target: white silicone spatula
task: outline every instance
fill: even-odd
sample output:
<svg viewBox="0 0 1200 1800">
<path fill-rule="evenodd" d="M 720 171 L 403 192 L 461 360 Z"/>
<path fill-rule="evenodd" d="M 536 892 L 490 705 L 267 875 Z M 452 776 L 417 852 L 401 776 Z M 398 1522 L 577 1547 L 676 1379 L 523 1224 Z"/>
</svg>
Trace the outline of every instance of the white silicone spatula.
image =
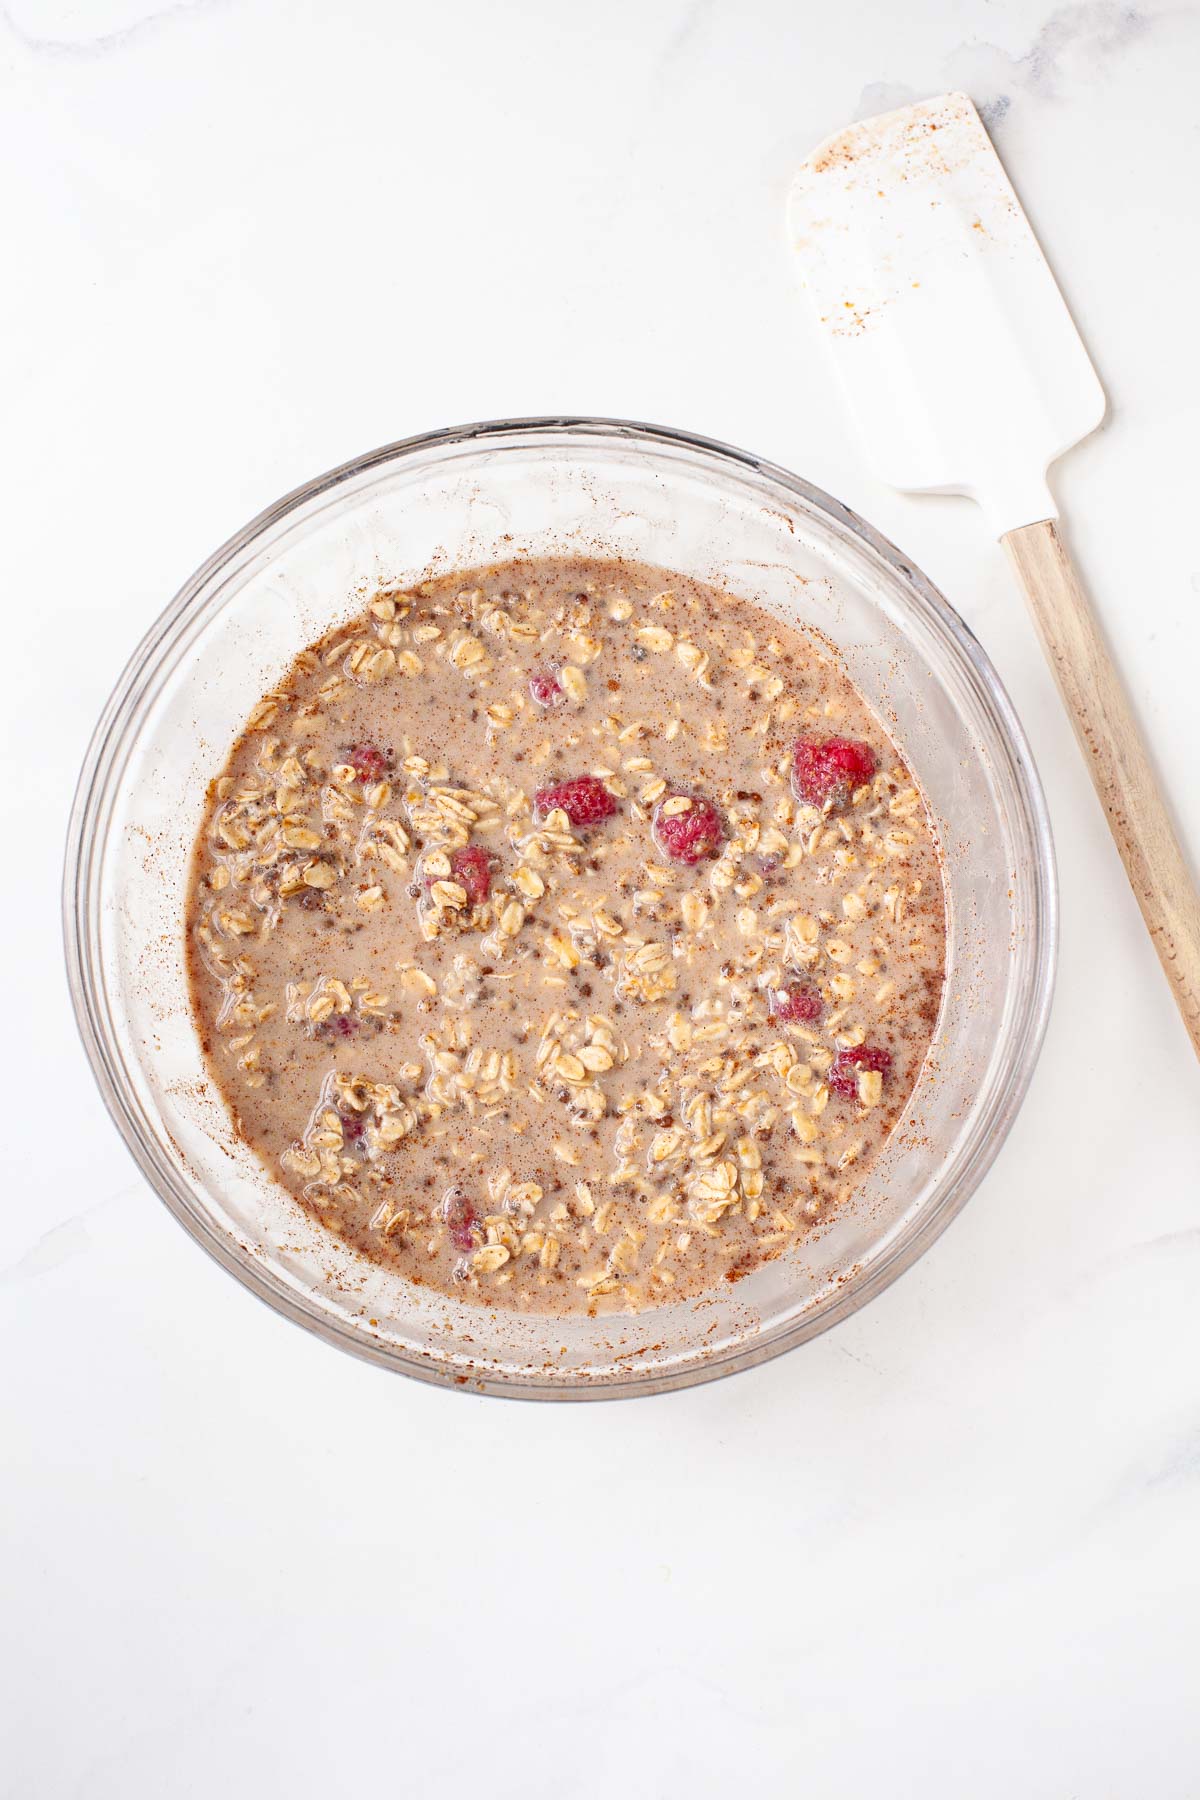
<svg viewBox="0 0 1200 1800">
<path fill-rule="evenodd" d="M 1139 731 L 1091 608 L 1061 539 L 1047 482 L 1048 465 L 1099 425 L 1105 412 L 1104 394 L 1057 286 L 974 107 L 966 95 L 950 94 L 854 125 L 820 146 L 801 167 L 791 196 L 790 223 L 804 287 L 869 461 L 880 477 L 901 490 L 972 496 L 1009 552 L 1140 907 L 1194 1046 L 1200 1055 L 1200 903 Z"/>
</svg>

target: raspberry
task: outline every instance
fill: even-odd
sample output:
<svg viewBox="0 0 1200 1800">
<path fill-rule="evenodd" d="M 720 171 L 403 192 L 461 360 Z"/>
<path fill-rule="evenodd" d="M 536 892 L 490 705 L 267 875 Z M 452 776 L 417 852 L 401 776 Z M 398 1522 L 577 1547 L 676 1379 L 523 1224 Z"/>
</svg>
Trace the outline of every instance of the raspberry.
<svg viewBox="0 0 1200 1800">
<path fill-rule="evenodd" d="M 816 806 L 825 806 L 828 802 L 836 810 L 845 809 L 854 791 L 873 779 L 879 760 L 871 746 L 862 741 L 839 737 L 819 738 L 802 737 L 795 742 L 793 753 L 792 787 L 798 799 Z"/>
<path fill-rule="evenodd" d="M 316 1034 L 321 1037 L 346 1039 L 358 1032 L 360 1020 L 351 1013 L 336 1013 L 321 1021 L 316 1027 Z"/>
<path fill-rule="evenodd" d="M 478 1222 L 478 1214 L 468 1198 L 460 1189 L 455 1188 L 448 1191 L 442 1200 L 440 1211 L 445 1221 L 452 1241 L 457 1248 L 465 1252 L 474 1248 L 474 1232 Z"/>
<path fill-rule="evenodd" d="M 357 1144 L 362 1140 L 365 1128 L 365 1120 L 363 1116 L 353 1111 L 339 1113 L 341 1121 L 344 1142 L 351 1144 Z"/>
<path fill-rule="evenodd" d="M 769 1009 L 773 1017 L 786 1023 L 796 1022 L 812 1024 L 820 1020 L 824 1011 L 824 1003 L 819 992 L 812 983 L 793 979 L 780 988 L 770 991 L 768 998 Z"/>
<path fill-rule="evenodd" d="M 720 814 L 710 801 L 703 797 L 671 795 L 658 805 L 653 818 L 653 833 L 659 847 L 670 859 L 690 865 L 717 854 L 724 839 L 724 827 Z M 664 809 L 670 799 L 688 798 L 690 805 L 686 811 L 666 813 Z"/>
<path fill-rule="evenodd" d="M 479 846 L 471 846 L 452 852 L 450 859 L 451 878 L 466 890 L 468 905 L 478 905 L 487 899 L 491 884 L 492 856 Z"/>
<path fill-rule="evenodd" d="M 345 760 L 362 780 L 374 782 L 380 780 L 390 766 L 389 759 L 380 749 L 368 743 L 363 743 L 353 746 L 345 752 Z"/>
<path fill-rule="evenodd" d="M 838 1052 L 826 1077 L 827 1083 L 831 1091 L 843 1097 L 854 1098 L 857 1094 L 857 1075 L 860 1070 L 876 1071 L 886 1080 L 893 1064 L 891 1054 L 883 1049 L 864 1045 L 854 1049 L 843 1049 Z"/>
<path fill-rule="evenodd" d="M 532 672 L 529 681 L 529 691 L 532 698 L 537 704 L 545 708 L 553 707 L 561 703 L 564 698 L 564 691 L 559 681 L 557 669 L 553 665 L 536 669 Z"/>
<path fill-rule="evenodd" d="M 563 810 L 572 826 L 587 828 L 599 823 L 617 812 L 617 800 L 597 777 L 583 776 L 535 792 L 534 801 L 535 811 L 540 818 L 554 810 Z"/>
</svg>

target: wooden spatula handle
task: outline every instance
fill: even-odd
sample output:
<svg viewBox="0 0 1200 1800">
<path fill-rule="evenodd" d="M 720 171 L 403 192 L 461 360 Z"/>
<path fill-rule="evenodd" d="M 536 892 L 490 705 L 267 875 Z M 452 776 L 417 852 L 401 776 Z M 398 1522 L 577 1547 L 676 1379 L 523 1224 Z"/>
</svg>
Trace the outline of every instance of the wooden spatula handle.
<svg viewBox="0 0 1200 1800">
<path fill-rule="evenodd" d="M 1048 520 L 1013 530 L 1002 539 L 1027 598 L 1036 625 L 1144 919 L 1196 1052 L 1200 1056 L 1200 899 L 1170 819 L 1144 743 L 1093 612 L 1054 521 Z"/>
</svg>

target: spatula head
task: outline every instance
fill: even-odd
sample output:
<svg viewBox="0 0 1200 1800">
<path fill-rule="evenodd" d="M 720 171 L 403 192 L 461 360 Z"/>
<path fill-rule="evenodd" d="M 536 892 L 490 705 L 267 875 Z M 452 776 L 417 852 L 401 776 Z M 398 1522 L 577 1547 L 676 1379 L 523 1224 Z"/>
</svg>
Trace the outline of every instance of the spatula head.
<svg viewBox="0 0 1200 1800">
<path fill-rule="evenodd" d="M 1036 239 L 969 97 L 950 94 L 859 123 L 823 143 L 803 164 L 793 187 L 789 220 L 802 280 L 871 465 L 890 484 L 907 491 L 967 494 L 981 503 L 997 535 L 1056 513 L 1045 481 L 1049 464 L 1100 424 L 1106 410 L 1103 390 Z"/>
</svg>

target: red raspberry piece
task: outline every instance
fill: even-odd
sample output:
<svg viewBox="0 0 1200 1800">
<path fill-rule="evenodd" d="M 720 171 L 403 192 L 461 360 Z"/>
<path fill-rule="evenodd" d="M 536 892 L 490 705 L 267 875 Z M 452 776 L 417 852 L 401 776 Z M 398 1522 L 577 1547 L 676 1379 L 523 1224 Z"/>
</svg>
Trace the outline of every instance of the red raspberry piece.
<svg viewBox="0 0 1200 1800">
<path fill-rule="evenodd" d="M 857 1094 L 857 1075 L 860 1070 L 879 1072 L 886 1081 L 892 1066 L 892 1055 L 884 1049 L 864 1045 L 854 1049 L 843 1049 L 838 1052 L 826 1077 L 827 1083 L 831 1091 L 843 1097 L 854 1098 Z"/>
<path fill-rule="evenodd" d="M 659 847 L 670 859 L 690 865 L 717 855 L 725 834 L 721 815 L 709 800 L 701 796 L 666 796 L 653 815 L 653 833 Z M 693 802 L 687 811 L 668 814 L 664 813 L 665 799 L 688 797 Z"/>
<path fill-rule="evenodd" d="M 345 754 L 345 759 L 362 780 L 374 782 L 380 780 L 390 766 L 389 758 L 377 747 L 368 743 L 361 743 L 350 748 Z"/>
<path fill-rule="evenodd" d="M 559 705 L 566 696 L 558 678 L 558 670 L 553 666 L 534 669 L 529 680 L 529 691 L 532 698 L 537 704 L 545 708 L 549 708 Z"/>
<path fill-rule="evenodd" d="M 450 879 L 464 887 L 469 905 L 477 905 L 486 900 L 490 891 L 493 855 L 479 846 L 469 846 L 450 853 Z M 425 885 L 428 889 L 439 877 L 432 875 L 425 875 Z"/>
<path fill-rule="evenodd" d="M 845 808 L 854 792 L 872 779 L 878 767 L 878 758 L 871 746 L 863 741 L 839 737 L 820 738 L 802 737 L 794 744 L 792 780 L 793 791 L 800 800 L 816 806 L 831 804 L 836 811 Z"/>
<path fill-rule="evenodd" d="M 561 809 L 573 826 L 586 828 L 598 824 L 618 811 L 616 799 L 597 777 L 583 776 L 535 792 L 534 805 L 537 816 L 543 817 L 551 811 Z"/>
<path fill-rule="evenodd" d="M 316 1028 L 317 1035 L 322 1037 L 347 1039 L 355 1034 L 359 1028 L 360 1021 L 355 1015 L 348 1013 L 336 1013 L 321 1021 Z"/>
<path fill-rule="evenodd" d="M 460 884 L 466 891 L 468 903 L 474 907 L 486 900 L 490 891 L 493 859 L 490 853 L 478 846 L 470 846 L 453 852 L 450 857 L 451 879 Z"/>
<path fill-rule="evenodd" d="M 824 1003 L 819 992 L 812 983 L 793 979 L 780 988 L 770 991 L 768 1001 L 771 1014 L 775 1018 L 786 1023 L 795 1022 L 812 1024 L 819 1021 L 824 1011 Z"/>
<path fill-rule="evenodd" d="M 360 1142 L 364 1135 L 366 1121 L 362 1114 L 352 1111 L 340 1113 L 344 1142 L 351 1144 L 356 1144 Z"/>
<path fill-rule="evenodd" d="M 474 1246 L 474 1232 L 478 1224 L 478 1215 L 474 1207 L 461 1189 L 452 1189 L 444 1196 L 440 1209 L 447 1226 L 452 1241 L 458 1249 L 468 1253 Z"/>
</svg>

